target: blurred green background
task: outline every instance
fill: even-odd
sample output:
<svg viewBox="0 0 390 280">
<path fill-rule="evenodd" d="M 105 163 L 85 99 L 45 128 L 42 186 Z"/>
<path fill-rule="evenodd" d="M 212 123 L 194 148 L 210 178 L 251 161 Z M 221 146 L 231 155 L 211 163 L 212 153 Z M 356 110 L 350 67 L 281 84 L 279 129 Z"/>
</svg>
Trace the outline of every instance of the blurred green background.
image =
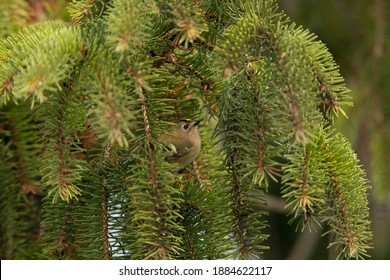
<svg viewBox="0 0 390 280">
<path fill-rule="evenodd" d="M 280 7 L 284 10 L 291 20 L 315 33 L 329 48 L 340 68 L 353 97 L 354 105 L 346 111 L 349 118 L 340 117 L 336 126 L 352 143 L 373 187 L 369 195 L 372 225 L 374 236 L 374 247 L 369 253 L 373 259 L 390 259 L 390 165 L 388 161 L 390 157 L 389 147 L 390 143 L 390 56 L 389 48 L 390 42 L 390 0 L 279 0 Z M 268 230 L 271 236 L 267 242 L 271 249 L 265 253 L 265 258 L 274 259 L 320 259 L 335 258 L 334 252 L 326 248 L 329 240 L 320 238 L 326 227 L 313 233 L 294 231 L 296 225 L 289 225 L 283 211 L 283 202 L 276 196 L 279 192 L 276 185 L 270 198 L 270 226 Z M 67 3 L 71 0 L 0 0 L 0 37 L 5 37 L 23 26 L 37 22 L 54 19 L 70 20 L 66 9 Z M 15 11 L 10 15 L 4 12 Z"/>
</svg>

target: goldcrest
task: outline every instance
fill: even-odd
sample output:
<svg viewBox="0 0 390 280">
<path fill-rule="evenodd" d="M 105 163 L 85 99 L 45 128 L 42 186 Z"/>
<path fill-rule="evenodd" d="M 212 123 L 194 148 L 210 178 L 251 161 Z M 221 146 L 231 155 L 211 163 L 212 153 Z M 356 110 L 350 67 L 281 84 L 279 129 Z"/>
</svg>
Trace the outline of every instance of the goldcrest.
<svg viewBox="0 0 390 280">
<path fill-rule="evenodd" d="M 166 134 L 160 136 L 160 140 L 166 143 L 171 147 L 174 152 L 173 155 L 166 157 L 165 160 L 170 163 L 176 163 L 181 169 L 195 160 L 199 154 L 201 149 L 201 140 L 198 128 L 200 121 L 185 120 L 181 120 L 171 127 Z"/>
</svg>

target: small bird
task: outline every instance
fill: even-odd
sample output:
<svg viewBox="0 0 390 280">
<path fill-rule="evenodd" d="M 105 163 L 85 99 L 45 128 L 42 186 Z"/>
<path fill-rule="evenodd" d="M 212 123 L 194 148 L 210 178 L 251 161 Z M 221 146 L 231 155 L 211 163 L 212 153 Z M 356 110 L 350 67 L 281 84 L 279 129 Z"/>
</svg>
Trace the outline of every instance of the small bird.
<svg viewBox="0 0 390 280">
<path fill-rule="evenodd" d="M 174 163 L 178 164 L 180 170 L 195 160 L 199 154 L 201 149 L 201 140 L 198 128 L 200 121 L 195 121 L 184 119 L 178 122 L 169 129 L 168 133 L 160 136 L 160 140 L 170 145 L 170 146 L 174 152 L 173 155 L 166 157 L 165 160 L 170 163 Z"/>
</svg>

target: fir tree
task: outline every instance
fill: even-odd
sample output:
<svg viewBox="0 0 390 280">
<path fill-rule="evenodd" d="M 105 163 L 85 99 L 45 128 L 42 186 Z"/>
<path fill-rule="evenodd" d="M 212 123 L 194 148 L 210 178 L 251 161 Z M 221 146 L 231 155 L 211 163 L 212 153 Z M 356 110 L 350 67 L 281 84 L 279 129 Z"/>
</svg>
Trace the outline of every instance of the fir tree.
<svg viewBox="0 0 390 280">
<path fill-rule="evenodd" d="M 48 21 L 25 27 L 0 41 L 1 167 L 1 258 L 96 259 L 259 259 L 266 248 L 267 194 L 276 182 L 282 185 L 281 195 L 286 200 L 288 213 L 301 229 L 325 225 L 341 258 L 365 258 L 371 245 L 371 235 L 367 201 L 368 183 L 349 142 L 332 128 L 333 122 L 351 103 L 348 91 L 331 54 L 315 35 L 291 22 L 273 0 L 221 1 L 102 0 L 98 1 L 73 1 L 68 8 L 72 22 Z M 170 153 L 158 139 L 174 122 L 183 118 L 201 120 L 202 150 L 198 160 L 179 174 L 164 158 Z"/>
</svg>

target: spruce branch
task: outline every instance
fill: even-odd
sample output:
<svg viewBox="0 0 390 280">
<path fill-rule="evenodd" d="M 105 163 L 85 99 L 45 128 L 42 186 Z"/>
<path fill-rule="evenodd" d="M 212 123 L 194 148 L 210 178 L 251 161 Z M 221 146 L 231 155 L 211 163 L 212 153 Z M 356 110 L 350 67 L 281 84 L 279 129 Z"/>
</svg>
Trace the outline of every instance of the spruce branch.
<svg viewBox="0 0 390 280">
<path fill-rule="evenodd" d="M 14 149 L 15 155 L 14 159 L 17 163 L 16 169 L 18 170 L 18 177 L 17 184 L 21 187 L 20 191 L 26 194 L 36 194 L 41 192 L 39 181 L 40 176 L 38 168 L 38 163 L 36 159 L 38 155 L 34 145 L 37 141 L 36 131 L 34 129 L 34 121 L 30 110 L 23 105 L 19 105 L 12 104 L 3 108 L 2 116 L 5 118 L 1 120 L 10 125 L 10 131 L 2 134 L 8 134 L 10 146 L 11 149 Z"/>
<path fill-rule="evenodd" d="M 26 28 L 17 34 L 9 38 L 0 42 L 0 58 L 2 62 L 0 69 L 0 84 L 2 84 L 1 103 L 5 104 L 11 99 L 16 102 L 21 99 L 25 100 L 30 99 L 32 108 L 37 100 L 40 104 L 45 101 L 47 92 L 51 92 L 61 89 L 60 82 L 66 78 L 71 69 L 82 59 L 81 51 L 83 48 L 83 44 L 79 30 L 67 26 L 63 23 L 53 22 L 47 22 Z"/>
<path fill-rule="evenodd" d="M 202 181 L 199 171 L 198 165 L 196 161 L 193 161 L 192 163 L 192 167 L 194 175 L 195 178 L 201 189 L 202 188 L 204 187 L 204 186 L 202 182 Z"/>
<path fill-rule="evenodd" d="M 3 221 L 0 226 L 1 239 L 2 246 L 0 247 L 0 251 L 2 259 L 11 259 L 15 257 L 16 249 L 16 244 L 22 244 L 26 241 L 20 235 L 20 233 L 24 232 L 24 223 L 22 223 L 20 211 L 17 211 L 17 207 L 20 203 L 19 199 L 23 197 L 18 194 L 16 183 L 17 174 L 12 168 L 16 165 L 12 163 L 12 155 L 14 154 L 7 150 L 2 138 L 0 149 L 1 154 L 0 161 L 0 167 L 1 175 L 0 186 L 2 190 L 0 194 L 0 216 Z"/>
<path fill-rule="evenodd" d="M 113 51 L 121 55 L 127 55 L 131 54 L 136 57 L 138 50 L 146 47 L 150 38 L 152 20 L 152 16 L 156 15 L 157 11 L 154 1 L 120 0 L 116 0 L 111 3 L 107 12 L 108 16 L 105 18 L 107 25 L 107 35 L 106 37 L 107 43 Z M 142 21 L 142 24 L 138 24 Z"/>
<path fill-rule="evenodd" d="M 330 164 L 329 171 L 331 183 L 328 195 L 331 200 L 330 202 L 333 207 L 323 211 L 327 214 L 326 222 L 330 225 L 330 229 L 327 233 L 331 232 L 335 234 L 335 240 L 329 246 L 335 245 L 339 250 L 339 254 L 338 258 L 352 258 L 361 259 L 368 256 L 367 249 L 371 248 L 371 243 L 372 235 L 368 218 L 368 208 L 367 191 L 369 187 L 366 180 L 364 172 L 358 162 L 358 160 L 352 150 L 350 144 L 342 135 L 338 134 L 329 139 L 328 148 L 330 153 L 328 160 Z"/>
<path fill-rule="evenodd" d="M 300 218 L 299 225 L 303 228 L 308 227 L 311 231 L 316 225 L 320 227 L 320 222 L 323 218 L 320 214 L 327 200 L 326 195 L 326 191 L 329 180 L 326 172 L 327 168 L 326 159 L 323 148 L 326 142 L 326 135 L 318 131 L 318 139 L 310 139 L 310 144 L 298 146 L 294 153 L 285 156 L 290 162 L 284 166 L 284 174 L 282 180 L 283 186 L 282 197 L 286 199 L 286 207 L 292 215 L 290 222 Z"/>
<path fill-rule="evenodd" d="M 0 38 L 2 38 L 10 35 L 19 29 L 26 25 L 28 18 L 28 9 L 29 7 L 27 2 L 23 0 L 5 0 L 0 2 Z"/>
<path fill-rule="evenodd" d="M 73 25 L 80 25 L 85 22 L 89 20 L 93 21 L 93 20 L 102 16 L 106 9 L 106 8 L 110 1 L 104 0 L 73 0 L 67 8 L 69 14 Z"/>
<path fill-rule="evenodd" d="M 190 259 L 218 259 L 222 258 L 233 257 L 233 252 L 236 248 L 231 236 L 231 230 L 234 224 L 232 220 L 233 209 L 230 190 L 225 187 L 230 182 L 226 182 L 227 171 L 222 166 L 222 158 L 215 154 L 215 148 L 211 140 L 213 131 L 212 127 L 204 125 L 200 131 L 203 139 L 202 148 L 202 152 L 196 162 L 195 175 L 191 174 L 186 174 L 185 180 L 182 184 L 184 201 L 180 212 L 183 217 L 183 222 L 185 233 L 183 236 L 183 243 L 187 249 L 182 252 L 179 258 Z"/>
<path fill-rule="evenodd" d="M 44 105 L 46 106 L 40 106 L 37 111 L 37 119 L 41 133 L 41 140 L 38 146 L 42 151 L 40 158 L 41 163 L 40 168 L 43 175 L 41 183 L 55 202 L 58 198 L 68 201 L 75 198 L 81 194 L 78 184 L 81 178 L 78 170 L 80 166 L 77 159 L 73 156 L 82 152 L 77 135 L 77 132 L 82 130 L 85 122 L 85 116 L 79 114 L 83 111 L 79 100 L 73 96 L 64 94 L 66 92 L 60 92 L 52 96 L 51 100 Z"/>
<path fill-rule="evenodd" d="M 41 238 L 40 237 L 41 246 L 43 247 L 42 252 L 42 257 L 50 259 L 74 259 L 74 253 L 75 251 L 73 230 L 74 222 L 72 218 L 72 207 L 74 203 L 72 200 L 70 203 L 60 200 L 56 204 L 52 204 L 51 200 L 45 199 L 43 207 L 44 211 L 42 219 Z"/>
<path fill-rule="evenodd" d="M 290 22 L 273 0 L 222 1 L 218 0 L 192 1 L 91 0 L 73 1 L 69 8 L 73 23 L 49 22 L 29 26 L 0 42 L 0 118 L 7 123 L 0 127 L 0 157 L 1 217 L 7 224 L 0 227 L 3 254 L 12 259 L 20 252 L 26 256 L 27 246 L 17 249 L 16 244 L 26 244 L 30 238 L 22 236 L 30 227 L 24 206 L 28 190 L 30 196 L 36 181 L 41 180 L 43 200 L 40 240 L 41 248 L 35 256 L 63 259 L 205 259 L 231 258 L 258 259 L 265 249 L 267 204 L 267 193 L 274 184 L 281 184 L 287 212 L 301 228 L 313 229 L 315 224 L 327 226 L 341 258 L 364 258 L 371 243 L 365 175 L 345 138 L 331 131 L 332 120 L 350 104 L 347 88 L 329 51 L 312 33 Z M 174 122 L 183 118 L 201 119 L 202 152 L 192 166 L 179 174 L 164 160 L 167 152 L 159 138 Z M 22 113 L 15 103 L 30 103 L 34 109 Z"/>
<path fill-rule="evenodd" d="M 260 187 L 266 175 L 260 172 L 273 169 L 265 166 L 263 170 L 259 170 L 259 146 L 264 140 L 263 135 L 268 128 L 266 110 L 262 111 L 262 107 L 267 105 L 259 104 L 258 99 L 264 92 L 260 84 L 256 83 L 255 88 L 253 82 L 250 78 L 252 72 L 240 71 L 237 75 L 232 75 L 230 81 L 227 81 L 225 91 L 221 99 L 219 121 L 216 131 L 216 137 L 220 137 L 221 150 L 225 155 L 225 164 L 228 168 L 231 184 L 231 195 L 233 203 L 233 212 L 235 219 L 235 236 L 237 239 L 237 253 L 236 257 L 247 259 L 256 257 L 265 247 L 260 244 L 268 236 L 264 234 L 253 233 L 253 228 L 264 228 L 264 217 L 265 211 L 262 211 L 258 208 L 254 210 L 254 205 L 265 203 L 264 199 L 262 199 L 263 191 Z M 247 109 L 245 112 L 239 109 L 244 105 Z M 263 128 L 263 132 L 256 129 L 259 127 Z M 267 159 L 267 163 L 272 164 L 272 162 Z M 264 115 L 260 115 L 263 111 Z"/>
<path fill-rule="evenodd" d="M 121 69 L 116 67 L 114 58 L 103 47 L 95 50 L 92 49 L 87 58 L 90 64 L 81 75 L 75 87 L 75 91 L 85 98 L 85 105 L 88 111 L 89 119 L 96 135 L 100 139 L 105 142 L 116 143 L 125 147 L 129 145 L 129 140 L 134 138 L 133 128 L 134 116 L 128 113 L 129 108 L 133 108 L 135 101 L 134 97 L 128 94 L 127 89 L 122 80 L 117 78 Z"/>
<path fill-rule="evenodd" d="M 287 199 L 287 207 L 293 216 L 292 220 L 299 218 L 302 228 L 308 227 L 312 229 L 312 220 L 319 225 L 326 224 L 331 228 L 323 234 L 334 234 L 334 240 L 329 246 L 336 245 L 339 252 L 339 258 L 362 258 L 367 256 L 366 250 L 371 246 L 371 236 L 367 214 L 367 191 L 368 187 L 362 170 L 347 141 L 339 134 L 334 135 L 324 132 L 318 133 L 318 137 L 302 148 L 303 153 L 298 150 L 287 157 L 290 163 L 285 168 L 283 197 Z"/>
<path fill-rule="evenodd" d="M 132 179 L 129 183 L 133 204 L 130 210 L 137 214 L 131 217 L 129 222 L 131 229 L 135 234 L 135 242 L 129 245 L 133 258 L 160 259 L 171 259 L 181 251 L 179 244 L 183 241 L 178 235 L 182 230 L 181 224 L 176 222 L 182 220 L 177 206 L 182 202 L 174 183 L 174 176 L 168 171 L 167 164 L 163 160 L 161 145 L 156 139 L 155 132 L 161 129 L 161 125 L 154 116 L 170 113 L 169 104 L 169 99 L 153 103 L 157 96 L 164 96 L 163 88 L 159 88 L 161 77 L 150 75 L 150 61 L 133 66 L 135 70 L 131 72 L 131 85 L 138 98 L 138 110 L 137 123 L 138 127 L 135 132 L 144 143 L 137 149 L 133 151 L 132 155 L 136 163 L 128 172 Z M 137 71 L 137 66 L 142 66 L 143 71 Z M 148 216 L 150 212 L 152 216 Z"/>
<path fill-rule="evenodd" d="M 108 190 L 106 184 L 108 184 L 104 181 L 102 185 L 102 189 L 101 194 L 102 192 L 101 205 L 102 225 L 102 229 L 103 251 L 103 259 L 107 260 L 110 259 L 109 232 L 109 226 L 108 221 L 109 223 L 108 194 Z M 106 163 L 110 160 L 111 156 L 111 145 L 108 143 L 105 148 L 104 154 L 103 165 L 103 166 L 108 164 Z M 105 180 L 107 180 L 106 177 Z"/>
<path fill-rule="evenodd" d="M 189 44 L 194 42 L 197 39 L 201 38 L 201 34 L 208 31 L 208 27 L 207 23 L 204 18 L 204 13 L 200 7 L 196 2 L 188 3 L 188 1 L 178 0 L 169 1 L 170 11 L 173 17 L 173 21 L 175 25 L 175 28 L 171 29 L 171 33 L 176 34 L 176 38 L 173 40 L 179 45 L 183 44 L 184 48 L 188 48 Z"/>
</svg>

